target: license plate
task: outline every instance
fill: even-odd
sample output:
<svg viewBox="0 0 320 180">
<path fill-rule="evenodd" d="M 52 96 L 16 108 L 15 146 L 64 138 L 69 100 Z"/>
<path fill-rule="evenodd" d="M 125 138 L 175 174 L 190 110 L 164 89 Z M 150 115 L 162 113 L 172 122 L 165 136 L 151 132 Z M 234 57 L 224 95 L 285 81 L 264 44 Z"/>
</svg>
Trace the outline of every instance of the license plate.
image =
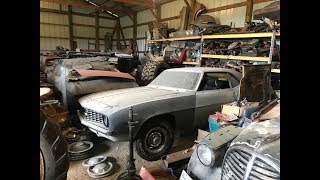
<svg viewBox="0 0 320 180">
<path fill-rule="evenodd" d="M 180 180 L 194 180 L 185 172 L 187 171 L 183 170 L 179 179 Z"/>
</svg>

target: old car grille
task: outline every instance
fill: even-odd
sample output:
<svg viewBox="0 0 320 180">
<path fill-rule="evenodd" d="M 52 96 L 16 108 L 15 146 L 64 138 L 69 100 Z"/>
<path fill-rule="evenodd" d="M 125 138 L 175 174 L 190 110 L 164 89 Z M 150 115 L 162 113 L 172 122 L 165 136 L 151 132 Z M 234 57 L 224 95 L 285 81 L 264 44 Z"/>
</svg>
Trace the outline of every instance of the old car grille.
<svg viewBox="0 0 320 180">
<path fill-rule="evenodd" d="M 280 179 L 280 169 L 273 163 L 269 160 L 265 158 L 261 155 L 249 150 L 241 149 L 237 148 L 233 148 L 228 151 L 224 159 L 222 171 L 222 180 L 226 180 L 233 179 L 240 180 L 244 179 L 246 180 L 275 179 Z"/>
<path fill-rule="evenodd" d="M 86 120 L 89 121 L 90 121 L 103 124 L 103 114 L 95 112 L 95 111 L 85 108 L 84 109 L 84 113 L 83 113 L 85 117 Z"/>
</svg>

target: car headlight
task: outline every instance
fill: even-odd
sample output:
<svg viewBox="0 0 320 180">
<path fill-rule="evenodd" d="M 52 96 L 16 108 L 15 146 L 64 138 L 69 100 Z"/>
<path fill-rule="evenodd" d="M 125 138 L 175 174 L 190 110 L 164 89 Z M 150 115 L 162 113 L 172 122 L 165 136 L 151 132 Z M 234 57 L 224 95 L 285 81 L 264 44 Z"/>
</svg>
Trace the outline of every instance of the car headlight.
<svg viewBox="0 0 320 180">
<path fill-rule="evenodd" d="M 208 145 L 204 144 L 200 144 L 199 146 L 198 144 L 197 150 L 197 154 L 198 158 L 202 164 L 206 166 L 210 166 L 214 164 L 215 160 L 215 155 L 212 149 Z"/>
</svg>

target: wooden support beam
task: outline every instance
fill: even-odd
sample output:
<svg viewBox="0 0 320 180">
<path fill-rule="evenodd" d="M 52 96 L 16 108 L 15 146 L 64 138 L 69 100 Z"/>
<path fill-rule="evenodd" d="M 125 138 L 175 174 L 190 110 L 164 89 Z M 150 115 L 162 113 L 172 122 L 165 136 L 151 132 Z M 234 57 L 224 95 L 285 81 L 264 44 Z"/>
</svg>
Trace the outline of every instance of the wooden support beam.
<svg viewBox="0 0 320 180">
<path fill-rule="evenodd" d="M 117 22 L 116 34 L 117 44 L 117 50 L 120 50 L 121 49 L 120 38 L 120 19 L 118 19 Z"/>
<path fill-rule="evenodd" d="M 137 13 L 136 11 L 133 15 L 133 41 L 136 42 L 137 38 Z"/>
<path fill-rule="evenodd" d="M 123 39 L 125 39 L 125 37 L 123 31 L 121 27 L 121 24 L 119 22 L 120 26 L 119 24 L 119 29 L 121 33 Z M 127 45 L 126 41 L 124 41 L 124 44 Z"/>
<path fill-rule="evenodd" d="M 40 0 L 42 1 L 54 3 L 61 4 L 70 5 L 79 7 L 84 8 L 94 9 L 97 8 L 97 7 L 89 3 L 87 3 L 83 1 L 74 1 L 58 0 Z"/>
<path fill-rule="evenodd" d="M 40 24 L 46 25 L 50 25 L 61 26 L 69 26 L 67 24 L 63 24 L 51 23 L 44 22 L 40 22 Z"/>
<path fill-rule="evenodd" d="M 70 50 L 74 51 L 75 49 L 73 41 L 74 41 L 73 38 L 73 25 L 72 10 L 72 6 L 70 5 L 68 5 L 68 19 L 69 35 L 69 40 Z"/>
<path fill-rule="evenodd" d="M 253 5 L 253 0 L 247 0 L 246 3 L 246 11 L 245 22 L 251 22 L 252 17 Z"/>
<path fill-rule="evenodd" d="M 118 2 L 127 4 L 141 6 L 151 8 L 154 7 L 148 3 L 135 1 L 136 0 L 113 0 L 114 2 Z"/>
<path fill-rule="evenodd" d="M 174 16 L 172 17 L 160 19 L 159 23 L 160 22 L 169 21 L 171 20 L 178 19 L 181 17 L 179 16 Z M 138 24 L 136 25 L 139 26 L 148 25 L 148 24 L 153 22 L 154 21 L 149 21 L 147 22 L 146 22 Z M 133 26 L 135 25 L 132 25 L 128 26 L 122 27 L 122 29 L 129 28 L 135 27 Z"/>
<path fill-rule="evenodd" d="M 149 9 L 158 22 L 161 20 L 161 5 L 158 3 L 154 3 L 152 2 L 154 1 L 149 2 L 154 4 L 152 5 L 154 5 L 154 8 L 150 9 Z"/>
<path fill-rule="evenodd" d="M 90 12 L 92 13 L 88 13 L 91 14 L 95 13 L 95 11 L 99 11 L 99 12 L 105 8 L 108 4 L 112 2 L 112 0 L 105 0 L 101 5 L 100 4 L 98 8 L 95 9 L 97 10 Z"/>
<path fill-rule="evenodd" d="M 191 8 L 191 7 L 188 1 L 189 0 L 184 0 L 185 3 L 190 10 Z"/>
<path fill-rule="evenodd" d="M 52 13 L 63 14 L 68 15 L 68 11 L 59 10 L 53 9 L 44 8 L 40 8 L 40 12 L 47 12 Z M 89 17 L 95 17 L 95 15 L 93 15 L 82 13 L 76 12 L 72 12 L 73 15 L 75 15 Z M 111 20 L 115 20 L 118 18 L 112 17 L 99 16 L 99 18 Z"/>
<path fill-rule="evenodd" d="M 41 36 L 40 34 L 40 38 L 46 38 L 59 39 L 70 39 L 67 37 L 63 37 L 49 36 Z"/>
<path fill-rule="evenodd" d="M 96 36 L 95 43 L 95 50 L 98 51 L 100 50 L 99 43 L 99 13 L 100 12 L 96 11 L 95 18 L 95 38 Z"/>
</svg>

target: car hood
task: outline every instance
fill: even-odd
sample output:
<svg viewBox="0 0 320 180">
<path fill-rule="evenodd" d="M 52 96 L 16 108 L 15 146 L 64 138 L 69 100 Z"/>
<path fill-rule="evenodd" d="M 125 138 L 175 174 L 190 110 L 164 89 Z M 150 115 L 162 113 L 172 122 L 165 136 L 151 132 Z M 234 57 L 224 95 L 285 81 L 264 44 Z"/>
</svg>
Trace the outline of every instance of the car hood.
<svg viewBox="0 0 320 180">
<path fill-rule="evenodd" d="M 279 116 L 269 120 L 268 120 L 261 122 L 254 122 L 252 123 L 247 127 L 234 139 L 230 145 L 230 147 L 239 145 L 245 147 L 254 151 L 260 154 L 267 156 L 274 161 L 278 163 L 280 162 L 280 116 Z"/>
<path fill-rule="evenodd" d="M 91 108 L 97 106 L 95 110 L 98 112 L 105 111 L 103 110 L 107 109 L 114 111 L 117 109 L 135 105 L 143 103 L 150 101 L 154 101 L 170 97 L 182 93 L 178 91 L 157 88 L 149 87 L 138 87 L 136 88 L 129 88 L 117 90 L 108 91 L 96 93 L 85 96 L 79 99 L 79 103 L 86 108 Z"/>
<path fill-rule="evenodd" d="M 264 100 L 267 100 L 272 99 L 272 95 L 274 94 L 273 90 L 271 86 L 271 65 L 269 64 L 260 64 L 258 65 L 243 65 L 242 76 L 242 77 L 240 81 L 240 86 L 239 99 L 241 102 L 245 97 L 247 101 L 252 102 L 260 102 Z"/>
</svg>

